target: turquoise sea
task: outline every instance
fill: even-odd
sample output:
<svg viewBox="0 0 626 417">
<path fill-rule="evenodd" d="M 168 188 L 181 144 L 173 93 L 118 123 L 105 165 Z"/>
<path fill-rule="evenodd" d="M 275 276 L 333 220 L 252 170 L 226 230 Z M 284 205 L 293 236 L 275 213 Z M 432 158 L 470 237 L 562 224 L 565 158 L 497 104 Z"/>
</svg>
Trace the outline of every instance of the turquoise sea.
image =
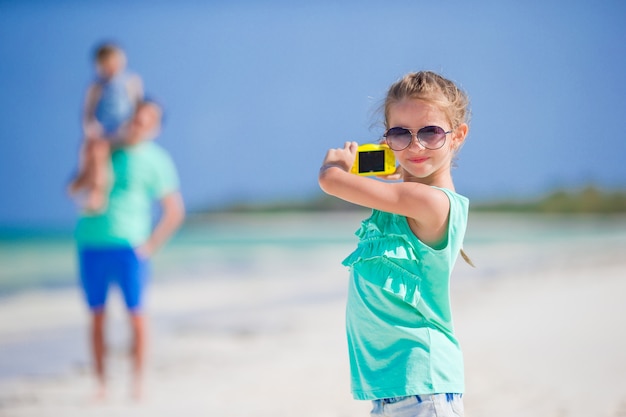
<svg viewBox="0 0 626 417">
<path fill-rule="evenodd" d="M 211 215 L 203 218 L 192 217 L 172 240 L 154 258 L 155 280 L 195 278 L 211 279 L 211 277 L 228 275 L 245 276 L 249 272 L 275 268 L 277 263 L 301 265 L 318 261 L 340 262 L 353 248 L 356 240 L 353 234 L 368 211 L 345 213 L 315 213 L 299 214 Z M 579 254 L 592 250 L 606 252 L 607 259 L 626 248 L 626 216 L 587 216 L 519 215 L 477 213 L 471 215 L 465 247 L 479 267 L 469 275 L 494 276 L 506 272 L 507 268 L 537 268 L 554 261 L 554 256 L 566 257 L 570 254 L 574 262 Z M 76 284 L 76 257 L 71 232 L 62 233 L 35 233 L 6 235 L 0 239 L 0 296 L 8 296 L 33 289 L 65 288 Z"/>
<path fill-rule="evenodd" d="M 248 270 L 264 267 L 270 259 L 276 260 L 276 256 L 286 259 L 296 258 L 317 247 L 326 247 L 330 245 L 349 246 L 354 242 L 353 232 L 358 226 L 359 218 L 366 216 L 367 211 L 360 214 L 304 215 L 297 214 L 215 215 L 203 217 L 192 217 L 154 258 L 155 279 L 166 279 L 172 276 L 193 278 L 200 276 L 207 278 L 224 273 L 242 273 Z M 26 233 L 6 233 L 0 239 L 0 297 L 36 288 L 61 288 L 76 284 L 77 275 L 76 250 L 71 231 L 53 233 L 30 231 Z"/>
</svg>

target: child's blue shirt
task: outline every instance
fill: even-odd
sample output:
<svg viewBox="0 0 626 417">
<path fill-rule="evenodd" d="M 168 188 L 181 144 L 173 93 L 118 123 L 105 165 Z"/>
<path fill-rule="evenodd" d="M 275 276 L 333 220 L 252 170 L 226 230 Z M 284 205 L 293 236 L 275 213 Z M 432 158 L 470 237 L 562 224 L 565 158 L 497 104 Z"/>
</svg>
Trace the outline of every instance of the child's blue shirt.
<svg viewBox="0 0 626 417">
<path fill-rule="evenodd" d="M 98 121 L 103 127 L 105 136 L 110 136 L 116 133 L 122 125 L 131 118 L 135 110 L 136 103 L 134 103 L 130 93 L 128 85 L 130 80 L 130 74 L 124 72 L 115 76 L 109 80 L 104 80 L 100 79 L 96 81 L 100 87 L 101 93 L 95 109 L 95 116 Z"/>
</svg>

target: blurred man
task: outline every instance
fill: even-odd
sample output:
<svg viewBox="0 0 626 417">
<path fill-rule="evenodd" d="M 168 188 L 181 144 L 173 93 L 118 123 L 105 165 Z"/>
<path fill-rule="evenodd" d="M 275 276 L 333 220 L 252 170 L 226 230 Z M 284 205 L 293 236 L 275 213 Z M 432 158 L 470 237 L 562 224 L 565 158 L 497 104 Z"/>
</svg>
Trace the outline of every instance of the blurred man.
<svg viewBox="0 0 626 417">
<path fill-rule="evenodd" d="M 154 102 L 143 101 L 139 105 L 125 132 L 124 146 L 114 149 L 111 155 L 111 185 L 107 205 L 101 213 L 85 212 L 78 221 L 76 232 L 81 283 L 87 303 L 91 312 L 91 344 L 95 372 L 98 384 L 97 399 L 103 399 L 106 394 L 106 381 L 105 358 L 106 354 L 105 325 L 105 308 L 109 284 L 114 283 L 119 286 L 129 313 L 132 332 L 133 390 L 132 394 L 136 399 L 142 396 L 142 377 L 146 347 L 146 324 L 142 309 L 144 290 L 149 277 L 149 258 L 180 226 L 184 218 L 184 206 L 179 190 L 179 182 L 177 172 L 172 160 L 165 150 L 153 142 L 161 128 L 162 108 Z M 156 201 L 160 202 L 161 214 L 156 225 L 152 227 L 152 204 Z"/>
</svg>

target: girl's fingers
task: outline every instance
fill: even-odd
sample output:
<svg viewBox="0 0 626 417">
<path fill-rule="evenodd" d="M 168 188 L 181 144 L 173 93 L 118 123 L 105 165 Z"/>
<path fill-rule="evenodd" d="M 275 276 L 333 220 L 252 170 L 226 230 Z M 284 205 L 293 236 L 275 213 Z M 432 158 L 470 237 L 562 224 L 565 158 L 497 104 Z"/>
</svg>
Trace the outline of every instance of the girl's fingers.
<svg viewBox="0 0 626 417">
<path fill-rule="evenodd" d="M 380 175 L 377 177 L 387 180 L 392 181 L 401 180 L 403 177 L 403 171 L 401 166 L 397 166 L 395 172 L 391 174 L 387 175 Z"/>
<path fill-rule="evenodd" d="M 345 167 L 346 170 L 349 170 L 353 163 L 356 156 L 357 151 L 358 147 L 358 143 L 351 141 L 346 141 L 343 148 L 333 148 L 328 150 L 323 163 L 325 165 L 336 165 Z"/>
</svg>

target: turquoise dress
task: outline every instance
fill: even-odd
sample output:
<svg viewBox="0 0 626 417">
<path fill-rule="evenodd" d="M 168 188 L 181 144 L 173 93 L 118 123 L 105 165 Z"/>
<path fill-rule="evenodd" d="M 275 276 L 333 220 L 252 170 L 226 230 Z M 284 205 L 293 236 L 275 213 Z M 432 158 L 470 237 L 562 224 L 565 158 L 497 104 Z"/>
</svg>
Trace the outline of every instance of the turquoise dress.
<svg viewBox="0 0 626 417">
<path fill-rule="evenodd" d="M 342 262 L 351 269 L 346 315 L 346 322 L 351 370 L 351 385 L 354 399 L 368 400 L 425 394 L 446 393 L 464 393 L 464 378 L 462 353 L 454 332 L 450 306 L 449 289 L 450 275 L 461 248 L 467 224 L 469 202 L 467 198 L 446 189 L 438 188 L 448 196 L 450 203 L 448 231 L 446 239 L 436 249 L 424 244 L 412 232 L 405 216 L 375 210 L 356 233 L 360 239 L 357 249 Z"/>
</svg>

